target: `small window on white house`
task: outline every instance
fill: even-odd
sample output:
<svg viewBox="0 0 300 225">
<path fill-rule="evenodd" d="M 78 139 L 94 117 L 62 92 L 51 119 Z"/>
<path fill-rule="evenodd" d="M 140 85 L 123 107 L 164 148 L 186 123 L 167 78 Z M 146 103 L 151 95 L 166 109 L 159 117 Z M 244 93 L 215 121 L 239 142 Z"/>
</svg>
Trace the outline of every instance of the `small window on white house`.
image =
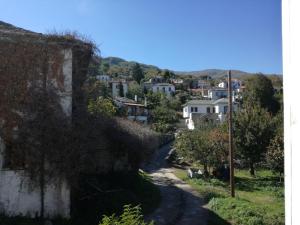
<svg viewBox="0 0 300 225">
<path fill-rule="evenodd" d="M 210 113 L 210 107 L 207 107 L 206 111 L 208 112 L 206 113 Z"/>
<path fill-rule="evenodd" d="M 171 87 L 169 87 L 169 92 L 171 92 Z"/>
<path fill-rule="evenodd" d="M 194 107 L 191 107 L 191 112 L 194 112 Z"/>
<path fill-rule="evenodd" d="M 198 107 L 195 107 L 195 112 L 198 112 Z"/>
</svg>

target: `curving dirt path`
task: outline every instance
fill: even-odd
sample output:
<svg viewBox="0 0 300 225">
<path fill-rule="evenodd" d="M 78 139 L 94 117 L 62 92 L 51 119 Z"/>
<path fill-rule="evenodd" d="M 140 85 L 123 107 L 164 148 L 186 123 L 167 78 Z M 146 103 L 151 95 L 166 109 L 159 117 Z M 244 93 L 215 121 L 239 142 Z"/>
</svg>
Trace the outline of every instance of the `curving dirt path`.
<svg viewBox="0 0 300 225">
<path fill-rule="evenodd" d="M 147 221 L 154 220 L 156 225 L 203 225 L 207 224 L 208 213 L 207 209 L 203 207 L 204 203 L 195 190 L 194 190 L 187 184 L 178 178 L 173 174 L 173 169 L 167 166 L 165 159 L 169 152 L 171 144 L 167 144 L 158 150 L 153 156 L 149 163 L 144 167 L 144 171 L 150 174 L 152 178 L 154 183 L 160 188 L 162 198 L 159 208 L 155 210 L 152 214 L 147 216 L 146 219 Z"/>
</svg>

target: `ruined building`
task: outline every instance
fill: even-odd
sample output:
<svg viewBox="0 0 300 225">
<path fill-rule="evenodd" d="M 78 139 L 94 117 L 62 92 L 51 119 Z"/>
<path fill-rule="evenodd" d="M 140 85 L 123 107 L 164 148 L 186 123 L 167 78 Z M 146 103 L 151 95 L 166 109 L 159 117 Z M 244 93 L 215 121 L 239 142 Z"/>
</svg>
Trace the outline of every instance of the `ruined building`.
<svg viewBox="0 0 300 225">
<path fill-rule="evenodd" d="M 43 193 L 43 200 L 41 200 L 41 191 L 38 186 L 34 185 L 26 173 L 24 173 L 22 163 L 15 163 L 9 152 L 11 145 L 18 137 L 20 128 L 25 120 L 35 116 L 35 108 L 30 107 L 33 98 L 39 97 L 43 103 L 43 94 L 36 96 L 32 93 L 43 93 L 50 90 L 54 93 L 57 98 L 52 100 L 57 104 L 50 113 L 62 113 L 62 118 L 65 118 L 70 125 L 76 121 L 76 116 L 82 109 L 84 99 L 81 89 L 85 79 L 89 62 L 92 52 L 92 48 L 91 44 L 81 41 L 71 36 L 44 35 L 25 30 L 0 21 L 0 212 L 9 215 L 21 215 L 34 217 L 40 215 L 42 210 L 44 215 L 52 217 L 58 215 L 65 217 L 70 217 L 70 190 L 67 183 L 63 181 L 55 184 L 46 184 Z M 33 92 L 36 87 L 41 92 Z"/>
</svg>

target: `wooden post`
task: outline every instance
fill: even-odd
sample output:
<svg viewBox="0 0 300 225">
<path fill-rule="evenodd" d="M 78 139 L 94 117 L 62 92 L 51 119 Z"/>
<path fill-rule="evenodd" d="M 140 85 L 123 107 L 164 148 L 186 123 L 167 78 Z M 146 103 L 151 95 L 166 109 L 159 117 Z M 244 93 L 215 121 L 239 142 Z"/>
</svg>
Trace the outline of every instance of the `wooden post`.
<svg viewBox="0 0 300 225">
<path fill-rule="evenodd" d="M 231 197 L 235 197 L 234 177 L 234 164 L 233 157 L 232 132 L 232 94 L 231 75 L 231 70 L 229 70 L 228 73 L 228 99 L 229 97 L 228 106 L 229 111 L 228 114 L 228 118 L 229 136 L 229 154 L 230 172 L 230 187 Z"/>
</svg>

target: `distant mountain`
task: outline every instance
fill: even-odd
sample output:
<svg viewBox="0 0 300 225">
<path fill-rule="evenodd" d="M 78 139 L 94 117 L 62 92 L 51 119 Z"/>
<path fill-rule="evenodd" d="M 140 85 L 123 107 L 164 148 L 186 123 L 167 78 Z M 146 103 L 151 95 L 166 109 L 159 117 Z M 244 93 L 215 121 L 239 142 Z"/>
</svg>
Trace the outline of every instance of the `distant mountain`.
<svg viewBox="0 0 300 225">
<path fill-rule="evenodd" d="M 121 58 L 115 57 L 105 57 L 107 58 L 102 58 L 102 64 L 107 63 L 111 66 L 109 67 L 132 67 L 134 64 L 139 63 L 142 68 L 146 70 L 151 69 L 158 70 L 160 69 L 156 66 L 145 64 L 133 61 L 127 61 Z"/>
<path fill-rule="evenodd" d="M 177 75 L 182 76 L 189 76 L 197 77 L 206 76 L 210 76 L 214 79 L 218 79 L 226 76 L 228 71 L 227 70 L 217 69 L 204 69 L 206 70 L 194 71 L 171 71 L 173 72 Z M 124 72 L 126 76 L 127 73 L 134 64 L 139 62 L 131 61 L 127 61 L 121 58 L 115 57 L 105 57 L 107 58 L 102 58 L 102 64 L 106 63 L 109 64 L 112 69 L 120 70 Z M 249 76 L 253 75 L 253 73 L 237 70 L 231 70 L 232 72 L 232 77 L 235 78 L 245 78 Z M 142 64 L 144 63 L 139 63 L 142 69 L 146 72 L 150 70 L 150 71 L 154 71 L 165 70 L 158 67 L 153 65 Z M 266 74 L 264 75 L 272 76 L 276 75 L 277 76 L 283 76 L 279 74 Z"/>
<path fill-rule="evenodd" d="M 188 71 L 190 72 L 182 71 L 176 71 L 175 73 L 179 75 L 191 75 L 197 77 L 206 76 L 210 76 L 213 78 L 221 78 L 225 76 L 227 76 L 228 70 L 216 69 L 205 69 L 207 70 L 193 71 Z M 234 78 L 238 78 L 250 76 L 254 74 L 255 73 L 244 72 L 246 71 L 235 70 L 231 70 L 232 77 Z M 273 75 L 280 76 L 282 75 L 280 74 L 266 74 L 264 75 L 271 76 L 275 76 Z"/>
</svg>

